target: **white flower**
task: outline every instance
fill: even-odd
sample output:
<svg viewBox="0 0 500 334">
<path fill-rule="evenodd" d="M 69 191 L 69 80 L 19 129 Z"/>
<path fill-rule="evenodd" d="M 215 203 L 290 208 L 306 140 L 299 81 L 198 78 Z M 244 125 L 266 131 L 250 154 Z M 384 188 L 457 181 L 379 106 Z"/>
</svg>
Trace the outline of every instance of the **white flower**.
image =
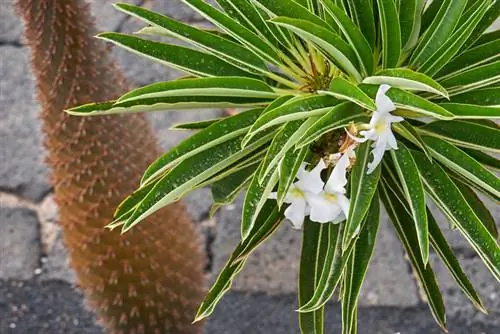
<svg viewBox="0 0 500 334">
<path fill-rule="evenodd" d="M 284 200 L 285 203 L 290 204 L 284 213 L 285 217 L 292 222 L 293 227 L 297 229 L 301 229 L 303 225 L 304 219 L 310 213 L 310 208 L 306 198 L 310 194 L 316 194 L 321 192 L 324 186 L 324 183 L 321 178 L 321 171 L 327 167 L 323 160 L 320 160 L 317 166 L 309 172 L 305 170 L 306 164 L 302 164 L 297 175 L 298 181 L 291 186 Z M 277 193 L 272 193 L 269 198 L 276 199 L 277 197 Z"/>
<path fill-rule="evenodd" d="M 389 85 L 381 85 L 377 93 L 376 102 L 377 109 L 373 114 L 367 130 L 359 132 L 364 138 L 350 137 L 359 142 L 364 142 L 368 140 L 375 141 L 372 145 L 373 150 L 372 151 L 374 158 L 372 162 L 368 164 L 368 174 L 370 174 L 374 171 L 381 161 L 385 152 L 385 151 L 398 148 L 396 139 L 392 131 L 392 123 L 400 122 L 404 120 L 402 117 L 394 116 L 390 113 L 396 109 L 394 104 L 389 97 L 386 96 L 386 92 L 391 88 Z"/>
<path fill-rule="evenodd" d="M 345 154 L 341 156 L 334 168 L 322 192 L 318 194 L 316 193 L 307 193 L 305 194 L 310 207 L 310 217 L 311 221 L 322 223 L 332 222 L 334 223 L 338 223 L 348 218 L 350 201 L 345 195 L 346 192 L 345 187 L 347 183 L 346 173 L 350 163 L 350 158 L 354 156 L 354 147 L 352 147 L 347 150 Z"/>
</svg>

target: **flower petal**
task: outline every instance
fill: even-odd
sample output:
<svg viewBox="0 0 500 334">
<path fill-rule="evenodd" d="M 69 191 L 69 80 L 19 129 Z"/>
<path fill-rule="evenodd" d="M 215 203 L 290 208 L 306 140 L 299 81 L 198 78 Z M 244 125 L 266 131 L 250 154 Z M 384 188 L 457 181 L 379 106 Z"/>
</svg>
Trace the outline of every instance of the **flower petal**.
<svg viewBox="0 0 500 334">
<path fill-rule="evenodd" d="M 376 96 L 376 100 L 375 102 L 377 107 L 377 111 L 383 113 L 387 113 L 395 110 L 396 108 L 394 104 L 390 98 L 386 96 L 386 92 L 391 88 L 389 85 L 384 84 L 380 86 Z"/>
<path fill-rule="evenodd" d="M 345 193 L 345 186 L 347 183 L 347 176 L 346 178 L 347 169 L 350 163 L 349 156 L 350 155 L 344 154 L 339 160 L 335 166 L 325 186 L 325 190 L 329 193 Z"/>
<path fill-rule="evenodd" d="M 303 173 L 300 177 L 299 181 L 295 183 L 295 186 L 305 192 L 310 192 L 318 194 L 323 190 L 324 184 L 323 180 L 321 178 L 321 171 L 327 167 L 325 163 L 321 158 L 315 168 L 309 172 Z"/>
<path fill-rule="evenodd" d="M 375 142 L 375 146 L 373 150 L 372 151 L 374 158 L 372 162 L 368 163 L 368 169 L 367 174 L 371 174 L 377 167 L 380 163 L 386 150 L 386 142 L 381 140 L 377 140 L 379 141 Z"/>
<path fill-rule="evenodd" d="M 303 225 L 304 220 L 306 213 L 306 208 L 307 204 L 305 200 L 306 199 L 295 199 L 285 211 L 284 214 L 286 218 L 292 222 L 293 227 L 297 229 L 301 229 Z"/>
<path fill-rule="evenodd" d="M 322 223 L 326 223 L 334 221 L 339 215 L 342 212 L 340 206 L 332 202 L 327 200 L 324 196 L 316 194 L 308 193 L 306 197 L 311 209 L 310 214 L 310 220 L 315 222 Z"/>
</svg>

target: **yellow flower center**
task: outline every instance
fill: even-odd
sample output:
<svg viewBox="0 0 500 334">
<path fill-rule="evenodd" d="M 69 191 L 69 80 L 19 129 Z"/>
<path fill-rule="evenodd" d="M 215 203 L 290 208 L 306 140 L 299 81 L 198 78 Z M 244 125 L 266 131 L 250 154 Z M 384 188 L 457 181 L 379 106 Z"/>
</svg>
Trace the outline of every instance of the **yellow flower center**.
<svg viewBox="0 0 500 334">
<path fill-rule="evenodd" d="M 291 189 L 291 196 L 297 198 L 303 198 L 304 196 L 303 190 L 302 192 L 299 188 L 295 187 L 293 187 L 293 189 Z"/>
<path fill-rule="evenodd" d="M 388 128 L 388 126 L 386 122 L 382 121 L 380 122 L 378 122 L 375 126 L 375 132 L 379 135 L 383 134 Z"/>
<path fill-rule="evenodd" d="M 333 203 L 337 203 L 338 200 L 337 195 L 328 193 L 325 192 L 325 198 L 329 201 Z"/>
</svg>

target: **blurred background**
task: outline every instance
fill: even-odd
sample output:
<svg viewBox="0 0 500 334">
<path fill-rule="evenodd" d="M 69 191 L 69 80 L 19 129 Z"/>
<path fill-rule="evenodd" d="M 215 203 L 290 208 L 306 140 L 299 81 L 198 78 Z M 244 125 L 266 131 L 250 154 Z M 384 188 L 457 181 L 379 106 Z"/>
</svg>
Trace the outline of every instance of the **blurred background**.
<svg viewBox="0 0 500 334">
<path fill-rule="evenodd" d="M 102 333 L 90 311 L 85 308 L 73 274 L 67 263 L 67 254 L 58 224 L 58 208 L 54 202 L 41 142 L 39 108 L 34 95 L 34 84 L 29 65 L 29 51 L 23 40 L 21 23 L 15 14 L 11 0 L 0 0 L 0 333 Z M 301 235 L 284 223 L 276 235 L 253 254 L 243 271 L 234 283 L 232 292 L 228 293 L 206 324 L 206 333 L 297 333 L 296 304 L 296 286 Z M 400 244 L 384 214 L 376 250 L 359 301 L 359 333 L 439 333 L 420 291 Z M 498 284 L 458 232 L 449 230 L 443 216 L 437 214 L 464 268 L 479 292 L 490 312 L 488 316 L 477 312 L 455 284 L 444 267 L 431 255 L 448 310 L 448 321 L 451 333 L 500 333 L 500 294 Z M 203 236 L 200 244 L 209 260 L 205 270 L 207 282 L 212 282 L 239 240 L 241 201 L 222 209 L 214 219 L 208 216 L 211 200 L 209 189 L 204 189 L 191 195 L 187 200 L 188 210 Z M 113 53 L 126 76 L 134 87 L 175 78 L 179 73 L 119 49 L 114 49 Z M 156 113 L 148 115 L 164 150 L 171 148 L 189 133 L 168 129 L 175 123 L 215 118 L 223 114 L 222 110 L 201 110 L 185 112 Z M 120 13 L 111 6 L 112 1 L 94 0 L 90 3 L 100 31 L 134 32 L 143 26 L 139 22 Z M 193 24 L 205 24 L 202 18 L 175 0 L 130 0 L 125 2 L 139 4 Z M 328 333 L 339 332 L 341 319 L 339 306 L 332 302 L 326 314 Z M 488 203 L 496 219 L 500 217 L 498 204 Z"/>
</svg>

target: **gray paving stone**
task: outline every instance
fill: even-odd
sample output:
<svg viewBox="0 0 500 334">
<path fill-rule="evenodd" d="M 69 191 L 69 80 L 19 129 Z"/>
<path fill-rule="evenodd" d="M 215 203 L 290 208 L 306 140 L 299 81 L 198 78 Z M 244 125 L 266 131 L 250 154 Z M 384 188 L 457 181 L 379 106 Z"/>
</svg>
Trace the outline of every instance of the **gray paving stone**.
<svg viewBox="0 0 500 334">
<path fill-rule="evenodd" d="M 301 232 L 291 229 L 287 223 L 283 223 L 276 233 L 266 242 L 262 245 L 251 255 L 242 271 L 234 281 L 232 289 L 236 291 L 266 292 L 272 294 L 297 292 L 297 276 L 301 245 Z M 216 276 L 228 259 L 241 238 L 240 230 L 242 206 L 241 197 L 235 204 L 221 209 L 216 228 L 216 238 L 213 245 L 214 260 L 213 265 L 213 272 Z"/>
<path fill-rule="evenodd" d="M 2 0 L 0 3 L 0 42 L 6 43 L 19 42 L 21 38 L 22 32 L 22 25 L 20 20 L 15 14 L 13 4 L 15 0 Z"/>
<path fill-rule="evenodd" d="M 39 107 L 34 99 L 34 84 L 29 70 L 27 49 L 8 46 L 1 46 L 0 51 L 0 103 L 0 120 L 0 143 L 0 189 L 11 191 L 30 200 L 39 201 L 51 189 L 47 178 L 48 172 L 43 162 L 44 151 L 41 146 L 40 122 L 37 118 Z"/>
<path fill-rule="evenodd" d="M 76 283 L 76 276 L 74 272 L 70 266 L 69 259 L 69 255 L 67 250 L 64 244 L 63 239 L 62 233 L 60 230 L 54 243 L 50 248 L 45 255 L 44 261 L 42 269 L 41 280 L 58 280 L 63 281 L 69 283 L 73 285 Z"/>
<path fill-rule="evenodd" d="M 10 278 L 19 279 L 27 279 L 32 277 L 39 264 L 41 249 L 39 230 L 36 214 L 33 210 L 19 208 L 0 208 L 0 279 L 6 279 Z"/>
<path fill-rule="evenodd" d="M 126 15 L 112 6 L 115 1 L 87 0 L 90 5 L 91 10 L 92 14 L 95 18 L 95 20 L 97 27 L 100 31 L 117 31 L 123 21 L 126 19 L 127 15 Z M 141 0 L 127 0 L 119 2 L 125 3 L 136 4 L 134 5 L 140 4 Z"/>
</svg>

